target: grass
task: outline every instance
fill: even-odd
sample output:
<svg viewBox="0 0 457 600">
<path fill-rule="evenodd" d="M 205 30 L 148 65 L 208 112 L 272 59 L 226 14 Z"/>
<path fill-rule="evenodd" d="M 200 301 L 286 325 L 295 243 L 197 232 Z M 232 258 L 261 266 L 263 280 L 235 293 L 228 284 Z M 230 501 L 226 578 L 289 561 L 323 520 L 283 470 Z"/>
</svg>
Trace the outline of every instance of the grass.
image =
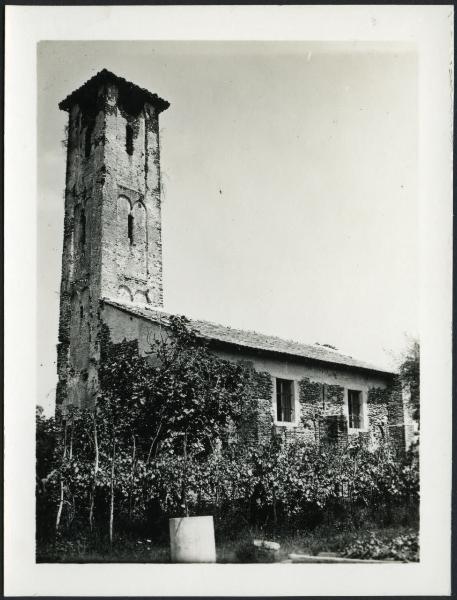
<svg viewBox="0 0 457 600">
<path fill-rule="evenodd" d="M 310 531 L 298 531 L 291 533 L 281 533 L 265 535 L 260 531 L 253 531 L 251 536 L 233 540 L 223 540 L 217 547 L 218 562 L 257 562 L 256 560 L 248 561 L 242 561 L 238 558 L 243 554 L 247 544 L 251 547 L 253 539 L 266 539 L 281 544 L 277 560 L 287 560 L 289 553 L 298 553 L 316 555 L 322 552 L 335 553 L 342 556 L 343 552 L 356 542 L 368 542 L 373 534 L 380 540 L 387 543 L 401 535 L 417 534 L 417 529 L 412 527 L 398 526 L 383 528 L 376 527 L 367 529 L 355 529 L 341 528 L 325 525 Z"/>
<path fill-rule="evenodd" d="M 322 525 L 310 531 L 271 531 L 267 533 L 258 529 L 250 529 L 229 537 L 216 535 L 217 563 L 270 562 L 269 557 L 261 557 L 253 551 L 252 539 L 264 539 L 279 542 L 281 547 L 276 560 L 287 560 L 289 553 L 300 553 L 316 555 L 322 552 L 341 554 L 356 542 L 368 542 L 373 535 L 382 542 L 389 543 L 399 536 L 417 533 L 417 528 L 409 526 L 367 527 L 357 529 L 352 527 L 333 525 Z M 37 562 L 43 563 L 50 562 L 75 563 L 87 562 L 94 563 L 103 562 L 126 563 L 165 563 L 170 562 L 168 539 L 164 535 L 160 540 L 139 536 L 117 538 L 111 547 L 106 539 L 91 540 L 86 537 L 70 540 L 61 540 L 54 543 L 41 544 L 37 552 Z"/>
<path fill-rule="evenodd" d="M 112 546 L 106 541 L 93 544 L 84 539 L 74 540 L 62 540 L 55 543 L 44 544 L 38 549 L 36 559 L 38 563 L 47 563 L 51 562 L 68 563 L 170 563 L 169 548 L 165 543 L 155 543 L 144 540 L 134 540 L 124 537 L 115 541 Z"/>
</svg>

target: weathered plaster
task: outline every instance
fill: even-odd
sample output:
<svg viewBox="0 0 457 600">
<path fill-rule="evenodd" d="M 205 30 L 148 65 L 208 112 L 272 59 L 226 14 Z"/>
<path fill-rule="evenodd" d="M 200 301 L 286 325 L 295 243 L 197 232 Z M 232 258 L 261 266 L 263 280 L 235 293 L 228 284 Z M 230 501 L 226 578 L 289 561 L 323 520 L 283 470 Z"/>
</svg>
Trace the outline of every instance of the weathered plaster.
<svg viewBox="0 0 457 600">
<path fill-rule="evenodd" d="M 263 396 L 259 396 L 256 414 L 257 420 L 253 429 L 258 439 L 265 439 L 271 436 L 272 431 L 285 437 L 298 436 L 311 443 L 334 442 L 344 446 L 351 438 L 358 437 L 374 449 L 382 440 L 391 440 L 394 446 L 400 449 L 404 443 L 401 432 L 404 428 L 402 417 L 403 408 L 398 396 L 398 389 L 392 385 L 392 378 L 360 370 L 311 364 L 305 360 L 292 360 L 281 357 L 267 356 L 245 349 L 239 352 L 228 350 L 214 349 L 215 353 L 227 360 L 249 362 L 258 373 L 266 373 L 271 385 L 263 388 Z M 138 340 L 139 352 L 143 354 L 150 349 L 153 337 L 166 335 L 166 329 L 159 324 L 125 312 L 111 305 L 103 304 L 102 319 L 108 325 L 112 341 L 116 343 L 125 340 Z M 276 420 L 275 377 L 290 379 L 295 382 L 295 421 L 290 424 L 278 424 Z M 363 395 L 365 411 L 364 427 L 358 431 L 348 429 L 347 395 L 348 389 L 360 390 Z"/>
<path fill-rule="evenodd" d="M 157 100 L 160 109 L 152 105 L 153 95 L 137 88 L 125 93 L 125 82 L 105 73 L 66 100 L 61 107 L 69 112 L 64 226 L 59 331 L 57 404 L 73 403 L 84 405 L 96 391 L 99 325 L 99 299 L 105 296 L 133 299 L 160 307 L 162 303 L 162 266 L 158 114 L 168 103 Z M 132 152 L 128 153 L 126 145 L 127 125 L 132 128 Z M 131 237 L 128 222 L 131 214 Z"/>
</svg>

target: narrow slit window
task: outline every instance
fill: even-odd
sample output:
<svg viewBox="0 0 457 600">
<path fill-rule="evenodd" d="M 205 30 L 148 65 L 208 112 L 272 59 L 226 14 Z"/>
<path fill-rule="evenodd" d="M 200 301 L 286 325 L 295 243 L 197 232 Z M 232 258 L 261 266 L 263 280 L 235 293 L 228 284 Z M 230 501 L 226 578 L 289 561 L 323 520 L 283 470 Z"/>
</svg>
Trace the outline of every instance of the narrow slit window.
<svg viewBox="0 0 457 600">
<path fill-rule="evenodd" d="M 131 124 L 127 124 L 126 127 L 126 152 L 130 155 L 134 154 L 133 153 L 133 128 Z"/>
<path fill-rule="evenodd" d="M 129 214 L 128 217 L 128 238 L 131 246 L 133 243 L 133 232 L 134 226 L 133 228 L 134 222 L 134 218 L 132 214 Z"/>
<path fill-rule="evenodd" d="M 92 141 L 93 123 L 89 123 L 86 128 L 85 133 L 85 157 L 87 158 L 90 156 L 92 148 Z"/>
<path fill-rule="evenodd" d="M 348 390 L 348 402 L 349 424 L 349 428 L 354 429 L 362 429 L 362 411 L 361 392 L 353 390 Z"/>
<path fill-rule="evenodd" d="M 81 248 L 82 246 L 83 250 L 86 242 L 86 218 L 84 209 L 82 209 L 80 215 L 80 228 L 79 237 Z"/>
<path fill-rule="evenodd" d="M 277 415 L 277 422 L 292 422 L 294 418 L 293 409 L 293 381 L 276 378 Z"/>
</svg>

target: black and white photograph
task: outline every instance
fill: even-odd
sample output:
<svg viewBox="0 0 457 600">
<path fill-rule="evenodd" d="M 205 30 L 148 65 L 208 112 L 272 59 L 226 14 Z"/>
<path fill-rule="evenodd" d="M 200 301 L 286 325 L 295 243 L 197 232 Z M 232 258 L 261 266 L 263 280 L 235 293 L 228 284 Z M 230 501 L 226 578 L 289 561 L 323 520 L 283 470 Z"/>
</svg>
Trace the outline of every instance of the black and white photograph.
<svg viewBox="0 0 457 600">
<path fill-rule="evenodd" d="M 433 462 L 424 414 L 451 406 L 450 387 L 432 397 L 423 392 L 433 360 L 426 318 L 434 311 L 424 292 L 424 269 L 435 268 L 424 258 L 423 141 L 428 133 L 421 118 L 424 62 L 419 44 L 407 36 L 388 39 L 299 39 L 161 38 L 156 34 L 149 39 L 81 39 L 71 36 L 38 37 L 35 43 L 35 132 L 34 219 L 33 306 L 36 315 L 31 372 L 21 372 L 36 383 L 27 410 L 35 479 L 27 482 L 33 541 L 26 553 L 37 569 L 77 568 L 97 579 L 97 569 L 193 567 L 261 569 L 271 577 L 287 568 L 304 577 L 318 567 L 329 580 L 336 568 L 371 568 L 370 573 L 401 565 L 421 569 L 430 561 L 428 486 L 423 464 Z M 451 188 L 425 202 L 437 204 L 436 222 L 450 201 Z M 442 271 L 435 269 L 436 281 L 447 276 L 445 251 Z M 26 305 L 24 296 L 15 296 L 17 310 Z M 366 21 L 374 29 L 383 11 Z M 443 424 L 443 457 L 448 434 Z M 79 7 L 83 20 L 92 9 Z M 444 69 L 453 77 L 453 64 Z"/>
</svg>

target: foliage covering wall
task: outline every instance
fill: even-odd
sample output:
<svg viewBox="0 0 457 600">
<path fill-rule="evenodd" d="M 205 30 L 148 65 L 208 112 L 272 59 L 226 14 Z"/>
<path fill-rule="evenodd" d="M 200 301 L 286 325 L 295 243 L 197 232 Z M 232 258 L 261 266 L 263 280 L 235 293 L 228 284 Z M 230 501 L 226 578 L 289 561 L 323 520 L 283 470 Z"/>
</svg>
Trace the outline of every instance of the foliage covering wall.
<svg viewBox="0 0 457 600">
<path fill-rule="evenodd" d="M 233 363 L 214 356 L 196 338 L 183 319 L 175 318 L 171 324 L 172 336 L 154 341 L 149 355 L 140 357 L 135 343 L 111 344 L 108 329 L 101 332 L 100 394 L 95 405 L 78 410 L 71 407 L 56 420 L 46 420 L 41 413 L 37 413 L 37 538 L 82 530 L 105 535 L 114 543 L 118 532 L 136 527 L 151 527 L 170 516 L 202 514 L 238 515 L 248 523 L 271 521 L 309 525 L 325 512 L 365 505 L 374 511 L 401 503 L 416 503 L 419 491 L 417 457 L 413 452 L 398 461 L 387 445 L 379 445 L 374 453 L 357 441 L 335 445 L 325 440 L 318 446 L 301 437 L 286 439 L 273 433 L 270 421 L 258 419 L 265 411 L 259 403 L 272 398 L 271 376 L 254 371 L 249 365 Z M 302 381 L 301 391 L 309 400 L 314 392 L 316 396 L 304 418 L 313 418 L 320 391 L 311 382 Z M 340 389 L 326 392 L 341 401 Z"/>
</svg>

